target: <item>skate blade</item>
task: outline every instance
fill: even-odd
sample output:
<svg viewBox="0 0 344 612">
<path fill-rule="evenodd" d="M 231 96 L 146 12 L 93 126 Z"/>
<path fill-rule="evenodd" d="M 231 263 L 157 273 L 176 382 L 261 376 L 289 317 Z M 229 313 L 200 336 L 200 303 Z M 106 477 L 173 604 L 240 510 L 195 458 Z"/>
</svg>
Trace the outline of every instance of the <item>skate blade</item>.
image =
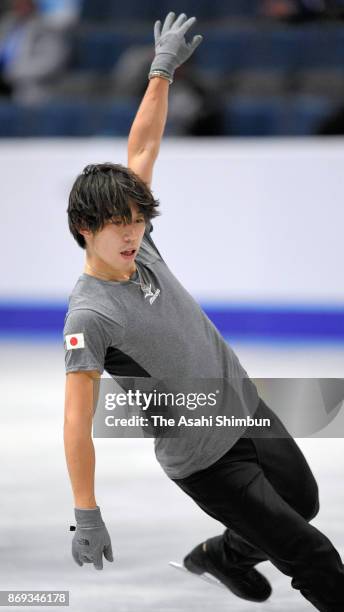
<svg viewBox="0 0 344 612">
<path fill-rule="evenodd" d="M 188 570 L 181 564 L 176 562 L 170 561 L 169 564 L 172 567 L 183 572 L 201 579 L 206 582 L 210 584 L 227 590 L 227 587 L 220 582 L 220 581 L 210 574 L 206 572 L 202 574 L 194 574 Z"/>
</svg>

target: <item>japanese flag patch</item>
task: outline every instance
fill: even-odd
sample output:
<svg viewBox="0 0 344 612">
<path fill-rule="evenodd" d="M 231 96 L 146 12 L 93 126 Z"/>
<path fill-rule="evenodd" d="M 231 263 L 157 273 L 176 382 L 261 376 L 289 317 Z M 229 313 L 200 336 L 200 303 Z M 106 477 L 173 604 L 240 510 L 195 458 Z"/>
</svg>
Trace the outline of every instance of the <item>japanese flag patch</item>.
<svg viewBox="0 0 344 612">
<path fill-rule="evenodd" d="M 65 336 L 65 342 L 66 348 L 67 350 L 85 348 L 84 335 L 83 333 L 76 333 L 74 334 L 70 334 Z"/>
</svg>

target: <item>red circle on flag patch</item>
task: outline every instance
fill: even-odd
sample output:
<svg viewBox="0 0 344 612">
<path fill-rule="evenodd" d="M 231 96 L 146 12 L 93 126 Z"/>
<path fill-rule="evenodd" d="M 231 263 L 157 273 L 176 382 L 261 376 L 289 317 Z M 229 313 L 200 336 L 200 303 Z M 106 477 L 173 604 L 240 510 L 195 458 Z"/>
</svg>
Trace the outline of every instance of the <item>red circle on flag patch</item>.
<svg viewBox="0 0 344 612">
<path fill-rule="evenodd" d="M 76 337 L 72 337 L 70 340 L 70 344 L 73 346 L 76 346 L 78 343 L 78 339 Z"/>
</svg>

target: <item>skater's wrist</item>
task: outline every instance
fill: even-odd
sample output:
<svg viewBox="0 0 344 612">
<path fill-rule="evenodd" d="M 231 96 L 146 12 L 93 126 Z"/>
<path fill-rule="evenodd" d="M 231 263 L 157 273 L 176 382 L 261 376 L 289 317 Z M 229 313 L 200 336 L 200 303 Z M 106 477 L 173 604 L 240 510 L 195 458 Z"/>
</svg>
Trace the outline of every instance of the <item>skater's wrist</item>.
<svg viewBox="0 0 344 612">
<path fill-rule="evenodd" d="M 88 527 L 103 526 L 104 524 L 101 514 L 100 508 L 97 506 L 91 509 L 75 507 L 74 510 L 76 522 L 79 527 Z"/>
<path fill-rule="evenodd" d="M 89 497 L 89 496 L 79 496 L 74 498 L 74 507 L 76 508 L 89 509 L 94 509 L 98 506 L 96 500 L 94 496 Z"/>
</svg>

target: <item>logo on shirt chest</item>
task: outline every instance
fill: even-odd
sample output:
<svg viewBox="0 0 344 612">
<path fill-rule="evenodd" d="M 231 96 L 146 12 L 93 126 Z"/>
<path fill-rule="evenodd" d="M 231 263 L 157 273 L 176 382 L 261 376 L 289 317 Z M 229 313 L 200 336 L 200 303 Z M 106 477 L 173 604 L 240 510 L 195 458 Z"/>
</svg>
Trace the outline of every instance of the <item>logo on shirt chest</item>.
<svg viewBox="0 0 344 612">
<path fill-rule="evenodd" d="M 156 289 L 154 293 L 153 294 L 151 282 L 149 285 L 146 285 L 142 287 L 142 289 L 144 293 L 144 299 L 149 298 L 149 303 L 152 305 L 155 300 L 156 300 L 160 293 L 160 289 Z"/>
</svg>

